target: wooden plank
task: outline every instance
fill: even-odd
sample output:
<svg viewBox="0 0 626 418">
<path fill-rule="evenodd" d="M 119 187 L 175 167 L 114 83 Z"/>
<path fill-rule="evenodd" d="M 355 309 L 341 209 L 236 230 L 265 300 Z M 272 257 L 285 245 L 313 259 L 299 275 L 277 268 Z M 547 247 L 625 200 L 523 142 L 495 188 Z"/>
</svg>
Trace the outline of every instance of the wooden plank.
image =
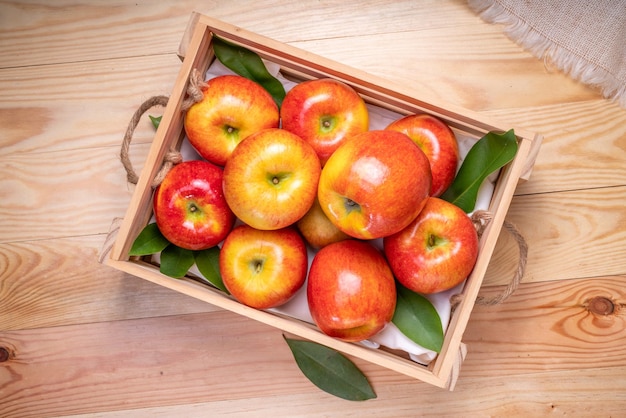
<svg viewBox="0 0 626 418">
<path fill-rule="evenodd" d="M 0 22 L 3 29 L 0 40 L 3 46 L 0 53 L 0 61 L 2 68 L 16 68 L 34 65 L 43 65 L 134 56 L 162 54 L 173 50 L 177 38 L 181 36 L 186 21 L 185 10 L 174 11 L 173 2 L 146 3 L 129 3 L 119 2 L 114 6 L 110 2 L 99 0 L 78 4 L 62 0 L 49 5 L 35 1 L 3 2 L 0 6 Z M 185 8 L 190 7 L 189 1 Z"/>
<path fill-rule="evenodd" d="M 326 411 L 338 400 L 317 390 L 300 373 L 279 331 L 226 311 L 1 332 L 0 344 L 10 352 L 10 359 L 0 366 L 0 382 L 4 382 L 0 411 L 1 416 L 20 416 L 63 415 L 120 409 L 146 408 L 186 403 L 204 402 L 209 409 L 233 407 L 234 412 L 251 412 L 243 406 L 256 399 L 269 410 L 277 409 L 269 400 L 296 399 L 292 412 L 323 399 L 319 412 Z M 625 298 L 623 276 L 552 283 L 527 284 L 507 303 L 494 307 L 476 307 L 466 335 L 470 348 L 455 391 L 450 393 L 360 360 L 355 360 L 372 382 L 380 400 L 353 406 L 376 411 L 395 404 L 394 413 L 404 410 L 429 412 L 436 406 L 439 412 L 453 415 L 462 408 L 479 413 L 507 410 L 511 404 L 520 406 L 532 398 L 534 406 L 521 411 L 540 411 L 572 407 L 575 397 L 567 393 L 593 386 L 600 396 L 578 399 L 585 404 L 603 397 L 610 401 L 598 411 L 611 411 L 615 401 L 626 402 L 622 392 L 626 386 L 623 311 L 611 316 L 592 315 L 582 306 L 587 299 L 596 296 L 609 296 L 622 306 Z M 499 393 L 508 398 L 506 403 L 500 402 Z M 558 399 L 553 406 L 547 401 Z"/>
<path fill-rule="evenodd" d="M 395 382 L 380 389 L 376 400 L 359 403 L 351 403 L 316 392 L 202 402 L 177 405 L 96 413 L 99 418 L 117 418 L 128 417 L 130 413 L 135 418 L 147 418 L 157 416 L 182 416 L 193 418 L 212 416 L 226 416 L 234 418 L 265 416 L 291 418 L 297 416 L 327 417 L 341 411 L 348 415 L 377 418 L 408 416 L 438 417 L 442 416 L 467 417 L 491 416 L 496 417 L 536 417 L 556 415 L 574 417 L 620 417 L 626 409 L 626 378 L 626 367 L 605 369 L 542 373 L 513 377 L 464 379 L 456 392 L 436 391 L 404 382 Z M 81 418 L 94 417 L 89 414 L 72 416 Z"/>
<path fill-rule="evenodd" d="M 257 387 L 262 393 L 278 395 L 303 389 L 304 382 L 279 332 L 256 322 L 226 311 L 212 313 L 100 323 L 7 332 L 0 332 L 0 344 L 11 352 L 10 360 L 0 364 L 0 379 L 3 395 L 0 401 L 0 417 L 55 415 L 110 409 L 113 404 L 119 406 L 130 401 L 134 407 L 149 406 L 214 399 L 240 399 L 249 396 L 251 388 Z"/>
<path fill-rule="evenodd" d="M 83 16 L 78 22 L 60 1 L 52 9 L 31 6 L 28 11 L 32 23 L 25 25 L 23 20 L 12 17 L 24 12 L 19 4 L 4 7 L 0 14 L 5 17 L 7 29 L 0 40 L 8 46 L 1 50 L 0 61 L 5 68 L 15 68 L 28 65 L 75 62 L 125 57 L 130 54 L 138 56 L 175 53 L 191 12 L 195 10 L 286 43 L 290 43 L 321 55 L 399 82 L 415 84 L 428 96 L 477 110 L 575 101 L 600 97 L 597 91 L 576 83 L 562 74 L 547 71 L 542 63 L 504 36 L 498 27 L 480 24 L 480 20 L 464 5 L 456 2 L 420 3 L 405 1 L 381 4 L 376 3 L 290 4 L 288 8 L 279 2 L 267 0 L 263 2 L 218 3 L 204 8 L 192 2 L 129 5 L 113 8 L 106 2 L 93 2 L 73 12 Z M 539 97 L 526 94 L 530 76 L 535 90 L 550 92 Z M 380 56 L 381 51 L 370 47 L 373 43 L 386 45 L 384 58 Z M 355 19 L 345 26 L 338 17 L 344 15 Z M 30 54 L 20 54 L 25 41 L 29 43 Z M 415 18 L 429 16 L 421 20 L 419 30 L 415 30 Z M 81 33 L 81 41 L 77 42 L 69 33 Z M 359 14 L 353 14 L 354 6 L 359 8 Z M 389 28 L 389 20 L 394 22 L 393 30 Z M 452 15 L 456 24 L 449 24 Z M 495 54 L 501 59 L 492 60 Z M 449 42 L 452 35 L 456 42 Z"/>
<path fill-rule="evenodd" d="M 575 370 L 626 366 L 626 348 L 623 343 L 626 336 L 626 293 L 625 289 L 626 275 L 601 277 L 573 280 L 560 280 L 551 282 L 523 284 L 512 297 L 503 304 L 490 307 L 477 305 L 463 340 L 470 347 L 461 373 L 465 376 L 485 376 L 522 374 L 553 370 Z M 488 297 L 493 296 L 502 289 L 490 288 L 481 292 Z"/>
<path fill-rule="evenodd" d="M 127 184 L 125 172 L 119 160 L 119 147 L 110 147 L 74 149 L 62 151 L 35 153 L 18 153 L 7 156 L 0 157 L 0 194 L 3 200 L 0 210 L 0 243 L 30 240 L 99 234 L 107 232 L 113 218 L 124 216 L 133 188 Z M 138 149 L 145 155 L 148 144 L 132 145 L 131 156 L 136 155 L 134 150 Z M 141 169 L 143 161 L 134 160 L 137 170 Z"/>
<path fill-rule="evenodd" d="M 116 59 L 89 62 L 5 69 L 0 70 L 0 123 L 3 132 L 0 141 L 4 156 L 19 152 L 57 151 L 78 148 L 91 148 L 103 146 L 119 146 L 132 115 L 143 101 L 154 95 L 169 95 L 181 62 L 173 55 Z M 147 114 L 135 130 L 133 143 L 150 143 L 155 133 Z M 156 116 L 162 113 L 162 108 L 156 107 L 148 113 Z"/>
<path fill-rule="evenodd" d="M 515 196 L 506 218 L 515 225 L 526 238 L 529 248 L 525 282 L 563 280 L 575 278 L 620 275 L 626 273 L 626 221 L 624 207 L 626 199 L 626 186 L 609 188 L 591 189 L 519 196 Z M 485 279 L 485 285 L 501 284 L 508 283 L 519 261 L 517 245 L 508 233 L 502 232 Z"/>
<path fill-rule="evenodd" d="M 0 23 L 3 30 L 0 34 L 0 43 L 4 46 L 0 52 L 0 68 L 115 58 L 170 53 L 175 53 L 189 17 L 194 10 L 285 42 L 304 40 L 359 36 L 365 30 L 369 33 L 403 32 L 415 30 L 415 16 L 427 15 L 429 19 L 422 19 L 420 28 L 439 28 L 444 32 L 456 25 L 475 25 L 479 20 L 464 4 L 452 1 L 438 2 L 436 8 L 429 2 L 417 3 L 407 0 L 384 3 L 374 2 L 318 2 L 314 3 L 292 2 L 287 6 L 284 2 L 273 0 L 246 0 L 235 2 L 220 2 L 204 5 L 191 0 L 138 3 L 134 2 L 118 2 L 113 6 L 106 0 L 91 1 L 80 4 L 67 0 L 55 1 L 54 5 L 43 4 L 35 0 L 0 3 Z M 345 24 L 343 16 L 351 16 L 350 24 Z M 454 26 L 450 21 L 450 16 L 456 17 Z M 356 6 L 360 13 L 353 13 Z M 502 36 L 500 41 L 509 42 Z M 390 21 L 394 23 L 393 27 L 388 26 Z M 489 30 L 488 25 L 480 25 Z"/>
<path fill-rule="evenodd" d="M 615 103 L 611 104 L 601 100 L 584 101 L 543 106 L 499 110 L 486 112 L 496 118 L 543 134 L 544 138 L 529 181 L 518 185 L 517 194 L 528 194 L 579 189 L 618 186 L 626 185 L 626 112 Z"/>
<path fill-rule="evenodd" d="M 598 99 L 600 95 L 596 90 L 574 82 L 564 74 L 546 71 L 544 64 L 510 41 L 501 39 L 503 34 L 479 25 L 468 25 L 446 30 L 436 28 L 398 33 L 364 34 L 346 39 L 333 39 L 311 40 L 292 43 L 297 47 L 366 71 L 420 91 L 426 101 L 444 101 L 476 111 L 551 105 L 570 102 Z M 371 44 L 386 44 L 383 57 L 380 49 L 370 47 Z M 528 95 L 528 85 L 533 85 L 533 95 Z M 454 42 L 449 42 L 452 35 Z M 492 59 L 497 55 L 499 60 Z"/>
<path fill-rule="evenodd" d="M 218 308 L 136 277 L 128 275 L 98 263 L 98 255 L 106 238 L 102 235 L 97 235 L 41 240 L 4 244 L 0 244 L 0 265 L 4 267 L 0 272 L 0 330 L 13 330 L 120 320 L 128 319 L 214 311 Z"/>
</svg>

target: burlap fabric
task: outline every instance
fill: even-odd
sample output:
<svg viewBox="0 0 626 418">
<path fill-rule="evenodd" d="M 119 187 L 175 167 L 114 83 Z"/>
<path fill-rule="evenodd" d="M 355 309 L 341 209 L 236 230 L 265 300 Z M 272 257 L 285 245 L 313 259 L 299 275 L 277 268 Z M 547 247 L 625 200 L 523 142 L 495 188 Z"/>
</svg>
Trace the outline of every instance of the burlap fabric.
<svg viewBox="0 0 626 418">
<path fill-rule="evenodd" d="M 578 81 L 599 88 L 606 98 L 618 101 L 621 106 L 626 108 L 626 0 L 468 0 L 469 6 L 485 21 L 504 25 L 507 35 L 513 40 L 539 58 L 544 60 L 547 66 L 555 67 Z"/>
</svg>

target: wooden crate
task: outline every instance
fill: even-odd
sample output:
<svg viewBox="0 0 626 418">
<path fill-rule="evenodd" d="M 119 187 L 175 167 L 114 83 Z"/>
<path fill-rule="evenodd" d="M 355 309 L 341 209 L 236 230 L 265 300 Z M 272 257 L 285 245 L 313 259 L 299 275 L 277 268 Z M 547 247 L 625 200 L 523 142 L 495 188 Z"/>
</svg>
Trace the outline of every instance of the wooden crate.
<svg viewBox="0 0 626 418">
<path fill-rule="evenodd" d="M 426 112 L 445 120 L 456 131 L 479 139 L 489 131 L 506 131 L 514 127 L 493 121 L 465 109 L 444 103 L 421 100 L 419 93 L 406 86 L 399 86 L 361 71 L 258 35 L 203 15 L 194 14 L 181 44 L 180 55 L 183 60 L 181 68 L 128 209 L 106 263 L 115 268 L 163 286 L 280 329 L 286 332 L 327 346 L 439 387 L 452 389 L 458 369 L 464 357 L 465 349 L 462 338 L 464 332 L 518 181 L 529 177 L 542 136 L 515 128 L 519 148 L 515 159 L 501 170 L 489 208 L 493 217 L 480 239 L 479 255 L 475 267 L 464 288 L 462 301 L 454 311 L 447 329 L 442 350 L 428 366 L 421 365 L 391 350 L 368 348 L 360 344 L 342 342 L 321 333 L 314 325 L 277 314 L 250 308 L 239 303 L 219 291 L 187 279 L 175 279 L 162 275 L 155 265 L 135 258 L 130 259 L 128 253 L 133 241 L 152 216 L 152 193 L 151 182 L 161 166 L 165 153 L 172 148 L 178 149 L 184 138 L 182 105 L 192 69 L 197 69 L 203 74 L 215 58 L 212 49 L 212 38 L 214 34 L 233 43 L 241 45 L 255 52 L 265 59 L 280 65 L 282 74 L 299 79 L 331 77 L 349 84 L 369 103 L 403 114 Z"/>
</svg>

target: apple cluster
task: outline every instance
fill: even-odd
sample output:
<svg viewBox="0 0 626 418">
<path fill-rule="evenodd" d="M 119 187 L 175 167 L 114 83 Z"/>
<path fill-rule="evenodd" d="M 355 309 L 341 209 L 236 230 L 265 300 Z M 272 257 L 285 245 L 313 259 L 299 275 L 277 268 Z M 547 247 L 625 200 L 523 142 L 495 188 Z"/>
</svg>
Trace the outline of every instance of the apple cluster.
<svg viewBox="0 0 626 418">
<path fill-rule="evenodd" d="M 393 318 L 396 302 L 396 281 L 416 292 L 426 294 L 448 290 L 463 281 L 473 269 L 478 253 L 478 237 L 469 216 L 458 207 L 439 198 L 454 180 L 460 155 L 454 132 L 440 118 L 425 114 L 406 115 L 380 130 L 369 130 L 368 109 L 362 97 L 348 84 L 329 78 L 301 82 L 288 91 L 280 108 L 262 85 L 238 75 L 221 75 L 208 81 L 201 100 L 188 109 L 183 122 L 188 141 L 202 158 L 181 162 L 171 170 L 154 192 L 154 215 L 160 231 L 170 242 L 185 249 L 200 250 L 220 245 L 219 268 L 224 284 L 235 300 L 262 310 L 284 304 L 306 283 L 307 299 L 312 318 L 323 333 L 349 342 L 367 339 L 379 332 Z M 317 250 L 312 260 L 308 259 L 307 247 Z M 382 241 L 382 250 L 372 243 Z"/>
</svg>

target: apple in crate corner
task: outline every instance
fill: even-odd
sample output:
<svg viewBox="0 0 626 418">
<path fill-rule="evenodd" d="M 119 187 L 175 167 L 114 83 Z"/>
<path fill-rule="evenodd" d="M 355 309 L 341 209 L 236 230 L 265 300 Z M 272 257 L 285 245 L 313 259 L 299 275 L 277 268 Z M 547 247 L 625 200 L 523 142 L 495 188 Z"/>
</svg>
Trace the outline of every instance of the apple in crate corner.
<svg viewBox="0 0 626 418">
<path fill-rule="evenodd" d="M 306 247 L 302 238 L 294 228 L 290 227 L 278 230 L 265 231 L 256 229 L 246 225 L 241 225 L 234 228 L 224 241 L 219 255 L 219 269 L 224 284 L 234 298 L 245 305 L 259 309 L 265 309 L 279 306 L 287 302 L 303 285 L 306 278 L 308 263 L 308 259 Z"/>
<path fill-rule="evenodd" d="M 373 239 L 383 237 L 399 231 L 409 224 L 421 210 L 431 190 L 431 175 L 429 162 L 425 154 L 405 134 L 388 130 L 375 130 L 362 133 L 350 138 L 333 153 L 322 170 L 318 188 L 318 198 L 325 215 L 343 232 L 355 238 L 364 239 Z"/>
<path fill-rule="evenodd" d="M 184 126 L 189 142 L 203 158 L 218 165 L 223 166 L 230 155 L 239 142 L 248 136 L 260 130 L 268 128 L 277 128 L 279 124 L 279 112 L 278 107 L 269 93 L 259 84 L 242 76 L 234 75 L 224 75 L 208 80 L 208 87 L 203 89 L 203 99 L 190 107 L 187 111 L 184 118 Z"/>
<path fill-rule="evenodd" d="M 338 80 L 327 78 L 323 78 L 301 82 L 288 91 L 282 103 L 280 113 L 283 128 L 298 135 L 311 144 L 317 153 L 323 166 L 334 151 L 346 138 L 367 131 L 369 126 L 368 110 L 364 101 L 352 87 Z"/>
<path fill-rule="evenodd" d="M 311 264 L 307 285 L 307 297 L 312 318 L 323 333 L 345 341 L 360 341 L 370 338 L 384 328 L 392 319 L 396 303 L 396 289 L 393 274 L 382 254 L 368 242 L 350 239 L 327 245 L 316 253 Z"/>
<path fill-rule="evenodd" d="M 472 221 L 466 213 L 454 204 L 435 197 L 430 197 L 416 219 L 407 227 L 401 231 L 383 239 L 384 252 L 396 278 L 401 284 L 417 293 L 430 294 L 447 290 L 459 284 L 469 276 L 477 260 L 479 244 L 476 230 Z"/>
<path fill-rule="evenodd" d="M 153 199 L 154 216 L 158 227 L 163 236 L 174 245 L 191 250 L 201 250 L 215 246 L 225 238 L 234 225 L 235 217 L 227 204 L 222 190 L 223 174 L 222 168 L 206 161 L 185 161 L 174 166 L 167 174 L 155 191 Z"/>
<path fill-rule="evenodd" d="M 430 163 L 432 175 L 432 183 L 431 196 L 440 196 L 452 183 L 455 177 L 459 160 L 458 142 L 455 135 L 448 125 L 437 117 L 427 114 L 414 114 L 406 116 L 391 123 L 386 129 L 402 132 L 411 138 L 427 156 Z"/>
<path fill-rule="evenodd" d="M 319 159 L 311 146 L 298 136 L 283 129 L 265 129 L 254 134 L 243 140 L 232 153 L 225 166 L 223 187 L 226 200 L 237 217 L 247 224 L 257 229 L 270 230 L 283 228 L 293 224 L 303 217 L 312 205 L 315 198 L 321 169 Z"/>
<path fill-rule="evenodd" d="M 296 223 L 297 227 L 307 243 L 313 248 L 318 249 L 323 247 L 329 244 L 350 238 L 349 236 L 337 228 L 328 218 L 323 211 L 316 197 L 313 204 L 309 211 Z"/>
</svg>

